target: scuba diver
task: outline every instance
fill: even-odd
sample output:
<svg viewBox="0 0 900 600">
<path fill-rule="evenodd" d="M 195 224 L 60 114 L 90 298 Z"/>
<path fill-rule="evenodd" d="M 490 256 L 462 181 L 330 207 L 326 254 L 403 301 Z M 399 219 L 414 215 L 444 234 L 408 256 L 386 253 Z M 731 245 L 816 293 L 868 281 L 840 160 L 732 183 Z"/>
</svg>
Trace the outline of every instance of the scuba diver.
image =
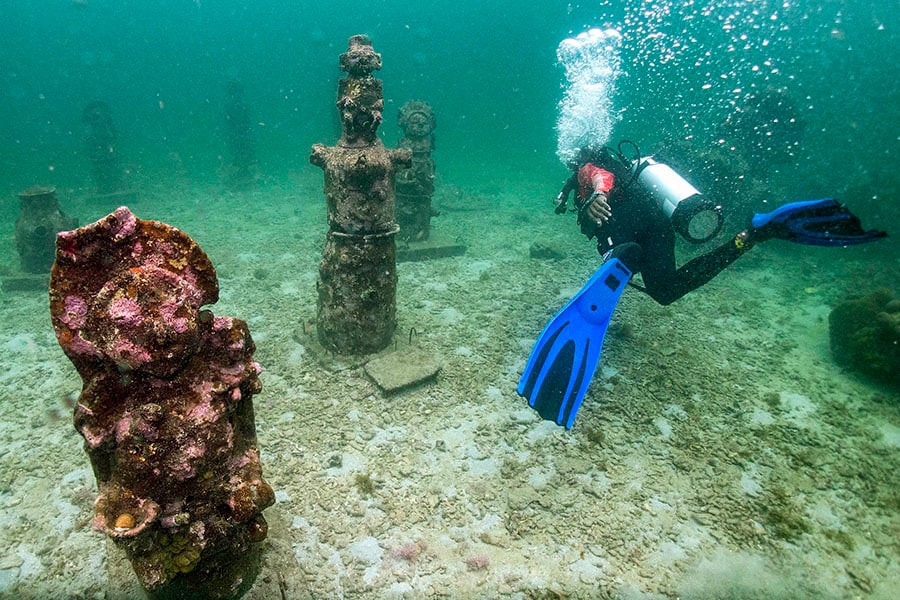
<svg viewBox="0 0 900 600">
<path fill-rule="evenodd" d="M 609 147 L 581 151 L 572 166 L 574 172 L 555 200 L 557 215 L 567 212 L 568 197 L 576 190 L 575 210 L 582 233 L 590 239 L 597 238 L 598 253 L 619 259 L 635 273 L 640 272 L 644 283 L 642 290 L 662 305 L 668 305 L 706 283 L 759 242 L 786 234 L 779 222 L 760 220 L 758 226 L 752 225 L 715 249 L 676 269 L 674 234 L 678 233 L 692 243 L 708 242 L 720 232 L 723 222 L 721 208 L 709 200 L 667 165 L 648 157 L 642 157 L 635 143 L 624 140 L 616 151 Z M 827 220 L 827 235 L 812 239 L 816 231 L 805 231 L 804 242 L 809 244 L 840 245 L 858 243 L 859 221 L 845 210 L 835 221 Z M 623 146 L 631 146 L 635 155 L 630 158 L 623 153 Z M 796 227 L 801 226 L 798 214 L 790 222 Z M 837 203 L 830 201 L 828 206 L 836 207 Z"/>
<path fill-rule="evenodd" d="M 604 263 L 579 292 L 549 322 L 535 344 L 518 385 L 518 391 L 542 417 L 570 429 L 599 361 L 603 339 L 615 306 L 633 274 L 641 273 L 643 286 L 631 284 L 665 306 L 711 280 L 758 243 L 775 238 L 808 245 L 843 246 L 865 243 L 887 236 L 883 231 L 863 230 L 859 219 L 837 200 L 827 199 L 788 203 L 769 213 L 754 214 L 746 228 L 713 250 L 677 267 L 675 257 L 675 233 L 694 243 L 707 242 L 719 233 L 723 222 L 720 207 L 709 200 L 669 166 L 650 157 L 642 157 L 635 143 L 625 140 L 615 149 L 605 147 L 580 151 L 570 165 L 574 172 L 556 198 L 556 214 L 566 214 L 569 195 L 577 191 L 575 203 L 580 229 L 590 239 L 595 238 Z M 629 146 L 633 151 L 630 157 L 623 150 Z"/>
</svg>

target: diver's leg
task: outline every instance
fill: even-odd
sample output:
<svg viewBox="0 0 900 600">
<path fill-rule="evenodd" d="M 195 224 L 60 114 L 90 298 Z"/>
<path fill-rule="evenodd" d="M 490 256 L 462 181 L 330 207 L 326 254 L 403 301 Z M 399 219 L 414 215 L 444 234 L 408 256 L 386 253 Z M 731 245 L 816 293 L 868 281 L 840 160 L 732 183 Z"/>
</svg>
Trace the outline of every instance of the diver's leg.
<svg viewBox="0 0 900 600">
<path fill-rule="evenodd" d="M 653 252 L 648 252 L 640 245 L 633 242 L 628 242 L 615 247 L 608 253 L 607 258 L 617 258 L 634 274 L 641 273 L 644 286 L 632 284 L 636 288 L 646 293 L 659 303 L 664 305 L 669 304 L 684 294 L 679 287 L 673 251 L 660 253 L 658 248 Z"/>
<path fill-rule="evenodd" d="M 662 304 L 669 304 L 707 283 L 746 252 L 750 246 L 743 243 L 743 239 L 740 234 L 708 253 L 693 259 L 676 270 L 674 274 L 670 274 L 667 268 L 662 269 L 662 279 L 658 279 L 653 272 L 648 273 L 647 268 L 642 272 L 647 291 L 652 297 Z"/>
<path fill-rule="evenodd" d="M 606 260 L 613 258 L 621 260 L 624 265 L 635 274 L 641 271 L 643 253 L 640 245 L 633 242 L 619 244 L 613 248 L 607 253 L 603 253 L 599 243 L 598 248 L 604 256 Z"/>
<path fill-rule="evenodd" d="M 636 235 L 641 243 L 631 242 L 619 244 L 612 248 L 609 255 L 620 260 L 634 273 L 641 273 L 644 286 L 632 285 L 646 293 L 659 303 L 665 305 L 669 304 L 689 291 L 681 281 L 676 266 L 674 250 L 675 246 L 675 233 L 662 211 L 644 211 L 639 230 Z M 598 249 L 602 250 L 602 245 L 598 243 Z"/>
<path fill-rule="evenodd" d="M 674 238 L 668 241 L 661 239 L 642 245 L 640 268 L 645 292 L 660 304 L 667 305 L 675 301 L 690 290 L 685 288 L 685 283 L 679 275 L 676 265 L 674 253 Z M 628 266 L 628 261 L 622 261 Z"/>
<path fill-rule="evenodd" d="M 609 253 L 610 257 L 619 259 L 634 273 L 641 273 L 644 285 L 643 290 L 656 301 L 663 305 L 668 305 L 708 282 L 740 257 L 751 247 L 743 233 L 710 252 L 694 259 L 676 270 L 674 254 L 674 240 L 662 234 L 651 244 L 624 243 L 617 246 Z"/>
</svg>

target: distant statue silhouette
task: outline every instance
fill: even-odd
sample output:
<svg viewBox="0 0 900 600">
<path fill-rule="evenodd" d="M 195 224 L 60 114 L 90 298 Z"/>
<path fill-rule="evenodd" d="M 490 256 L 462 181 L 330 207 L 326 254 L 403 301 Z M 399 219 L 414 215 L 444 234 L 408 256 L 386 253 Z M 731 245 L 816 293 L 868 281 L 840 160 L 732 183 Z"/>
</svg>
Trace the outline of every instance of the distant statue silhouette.
<svg viewBox="0 0 900 600">
<path fill-rule="evenodd" d="M 97 194 L 106 194 L 118 192 L 121 184 L 121 174 L 119 166 L 118 145 L 118 136 L 112 120 L 111 108 L 103 101 L 95 100 L 88 103 L 83 110 L 83 120 L 87 127 L 85 139 L 86 153 L 92 165 L 92 174 Z"/>
<path fill-rule="evenodd" d="M 237 189 L 244 189 L 253 185 L 257 178 L 256 142 L 251 122 L 250 112 L 244 101 L 244 86 L 240 81 L 232 80 L 227 83 L 225 109 L 226 142 L 229 155 L 229 161 L 225 177 L 226 184 L 230 187 Z"/>
</svg>

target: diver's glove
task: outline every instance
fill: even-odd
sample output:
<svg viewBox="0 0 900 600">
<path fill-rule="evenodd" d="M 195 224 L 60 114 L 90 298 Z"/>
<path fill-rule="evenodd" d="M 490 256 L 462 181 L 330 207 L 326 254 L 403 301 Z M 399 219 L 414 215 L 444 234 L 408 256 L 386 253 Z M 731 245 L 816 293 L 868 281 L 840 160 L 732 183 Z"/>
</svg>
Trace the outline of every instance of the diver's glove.
<svg viewBox="0 0 900 600">
<path fill-rule="evenodd" d="M 745 252 L 751 249 L 758 243 L 766 241 L 775 238 L 780 237 L 778 229 L 770 224 L 758 227 L 755 227 L 751 221 L 748 226 L 734 237 L 734 244 L 741 252 Z"/>
<path fill-rule="evenodd" d="M 747 227 L 742 233 L 746 234 L 745 236 L 748 243 L 754 244 L 776 238 L 783 239 L 786 237 L 785 228 L 782 222 L 772 221 L 761 222 L 758 220 L 751 219 Z"/>
<path fill-rule="evenodd" d="M 557 196 L 554 201 L 554 210 L 555 214 L 565 214 L 567 211 L 567 207 L 568 195 L 563 189 Z"/>
<path fill-rule="evenodd" d="M 738 233 L 734 238 L 734 243 L 740 250 L 745 251 L 749 250 L 758 243 L 777 237 L 775 232 L 770 228 L 763 227 L 757 228 L 750 223 L 747 228 Z"/>
<path fill-rule="evenodd" d="M 735 245 L 740 249 L 744 251 L 748 250 L 758 243 L 777 238 L 782 239 L 786 239 L 784 223 L 776 219 L 760 218 L 761 217 L 768 217 L 771 213 L 767 213 L 762 216 L 758 213 L 748 220 L 747 227 L 735 236 Z"/>
</svg>

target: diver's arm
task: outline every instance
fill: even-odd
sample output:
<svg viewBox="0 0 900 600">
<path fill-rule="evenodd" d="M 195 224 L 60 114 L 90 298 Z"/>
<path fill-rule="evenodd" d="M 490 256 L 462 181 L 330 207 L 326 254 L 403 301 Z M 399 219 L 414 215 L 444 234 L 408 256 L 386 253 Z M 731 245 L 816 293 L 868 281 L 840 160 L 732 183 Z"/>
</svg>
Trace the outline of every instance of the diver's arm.
<svg viewBox="0 0 900 600">
<path fill-rule="evenodd" d="M 567 211 L 567 205 L 568 199 L 572 192 L 577 190 L 579 185 L 577 173 L 574 173 L 566 182 L 554 201 L 555 211 L 556 214 L 565 214 Z"/>
<path fill-rule="evenodd" d="M 591 163 L 587 163 L 578 170 L 579 191 L 579 209 L 584 212 L 587 218 L 600 226 L 608 220 L 612 214 L 608 199 L 608 195 L 615 183 L 615 178 L 612 173 Z"/>
</svg>

